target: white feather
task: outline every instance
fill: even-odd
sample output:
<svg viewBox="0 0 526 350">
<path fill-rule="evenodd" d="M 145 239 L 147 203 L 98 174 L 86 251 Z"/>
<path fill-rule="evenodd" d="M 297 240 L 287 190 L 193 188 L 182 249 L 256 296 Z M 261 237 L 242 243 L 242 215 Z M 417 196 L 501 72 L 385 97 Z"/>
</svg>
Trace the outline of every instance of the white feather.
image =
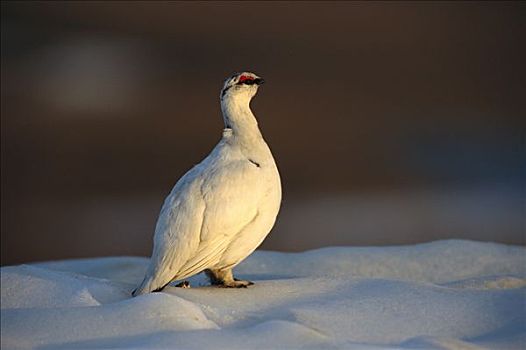
<svg viewBox="0 0 526 350">
<path fill-rule="evenodd" d="M 224 269 L 233 267 L 253 252 L 271 230 L 279 210 L 281 199 L 281 188 L 279 174 L 270 150 L 261 135 L 256 120 L 249 107 L 250 101 L 257 91 L 257 85 L 240 86 L 231 79 L 224 84 L 221 105 L 226 128 L 220 141 L 213 150 L 204 160 L 189 171 L 178 181 L 165 201 L 160 213 L 155 232 L 153 253 L 145 278 L 133 295 L 138 295 L 160 289 L 173 280 L 186 278 L 207 269 Z M 241 73 L 255 77 L 252 73 Z"/>
</svg>

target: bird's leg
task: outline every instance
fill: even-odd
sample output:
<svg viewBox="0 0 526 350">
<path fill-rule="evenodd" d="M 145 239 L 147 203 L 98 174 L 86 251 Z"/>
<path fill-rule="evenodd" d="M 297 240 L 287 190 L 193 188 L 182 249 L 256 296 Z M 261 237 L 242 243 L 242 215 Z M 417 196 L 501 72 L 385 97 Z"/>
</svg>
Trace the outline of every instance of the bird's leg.
<svg viewBox="0 0 526 350">
<path fill-rule="evenodd" d="M 235 279 L 232 273 L 232 269 L 216 270 L 209 269 L 205 271 L 206 275 L 208 276 L 212 285 L 216 285 L 221 287 L 232 288 L 246 288 L 250 285 L 255 284 L 252 282 L 247 280 L 243 280 Z"/>
</svg>

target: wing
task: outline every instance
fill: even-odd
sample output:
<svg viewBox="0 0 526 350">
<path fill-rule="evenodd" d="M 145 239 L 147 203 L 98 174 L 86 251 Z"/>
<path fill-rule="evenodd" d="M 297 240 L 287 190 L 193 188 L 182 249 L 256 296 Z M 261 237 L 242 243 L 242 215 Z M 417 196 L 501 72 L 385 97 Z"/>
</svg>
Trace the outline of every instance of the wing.
<svg viewBox="0 0 526 350">
<path fill-rule="evenodd" d="M 201 187 L 201 192 L 206 207 L 203 217 L 198 248 L 192 257 L 181 268 L 175 279 L 183 279 L 213 266 L 219 262 L 224 252 L 236 236 L 240 232 L 257 217 L 258 205 L 261 195 L 260 186 L 257 186 L 259 179 L 258 168 L 246 160 L 240 160 L 221 167 L 207 175 Z"/>
<path fill-rule="evenodd" d="M 257 205 L 261 195 L 257 185 L 258 179 L 258 168 L 246 160 L 232 162 L 227 165 L 203 167 L 196 169 L 194 174 L 190 172 L 180 180 L 166 200 L 157 223 L 152 258 L 145 278 L 140 287 L 135 291 L 134 295 L 146 293 L 162 288 L 172 280 L 186 278 L 212 266 L 220 260 L 222 254 L 236 235 L 257 216 Z"/>
</svg>

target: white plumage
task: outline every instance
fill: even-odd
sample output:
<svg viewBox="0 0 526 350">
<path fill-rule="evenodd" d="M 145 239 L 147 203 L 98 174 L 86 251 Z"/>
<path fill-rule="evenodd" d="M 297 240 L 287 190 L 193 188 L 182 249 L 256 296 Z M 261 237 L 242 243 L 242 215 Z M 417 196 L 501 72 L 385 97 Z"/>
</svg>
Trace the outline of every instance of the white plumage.
<svg viewBox="0 0 526 350">
<path fill-rule="evenodd" d="M 253 252 L 261 243 L 273 227 L 281 202 L 281 187 L 279 173 L 269 148 L 261 134 L 256 120 L 248 105 L 263 80 L 253 73 L 244 72 L 227 79 L 221 92 L 221 107 L 225 124 L 222 139 L 205 159 L 185 174 L 176 184 L 162 206 L 155 230 L 153 254 L 145 278 L 139 287 L 133 292 L 134 296 L 161 289 L 172 281 L 184 279 L 205 270 L 214 284 L 230 287 L 245 287 L 253 283 L 234 279 L 231 269 Z"/>
</svg>

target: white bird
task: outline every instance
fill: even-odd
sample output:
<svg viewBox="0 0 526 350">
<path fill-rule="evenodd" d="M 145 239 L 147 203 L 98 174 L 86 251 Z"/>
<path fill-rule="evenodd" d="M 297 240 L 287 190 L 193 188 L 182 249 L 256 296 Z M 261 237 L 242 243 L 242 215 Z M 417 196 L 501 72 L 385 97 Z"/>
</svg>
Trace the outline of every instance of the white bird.
<svg viewBox="0 0 526 350">
<path fill-rule="evenodd" d="M 164 202 L 155 229 L 153 253 L 144 280 L 134 292 L 133 296 L 160 290 L 172 281 L 181 280 L 204 271 L 213 285 L 241 288 L 253 284 L 249 281 L 235 279 L 232 272 L 233 268 L 253 252 L 262 242 L 274 225 L 281 204 L 281 186 L 279 172 L 270 150 L 263 138 L 256 119 L 249 105 L 258 88 L 265 81 L 253 73 L 243 72 L 234 75 L 226 80 L 220 95 L 222 112 L 225 126 L 221 140 L 204 160 L 186 173 L 176 184 Z"/>
</svg>

